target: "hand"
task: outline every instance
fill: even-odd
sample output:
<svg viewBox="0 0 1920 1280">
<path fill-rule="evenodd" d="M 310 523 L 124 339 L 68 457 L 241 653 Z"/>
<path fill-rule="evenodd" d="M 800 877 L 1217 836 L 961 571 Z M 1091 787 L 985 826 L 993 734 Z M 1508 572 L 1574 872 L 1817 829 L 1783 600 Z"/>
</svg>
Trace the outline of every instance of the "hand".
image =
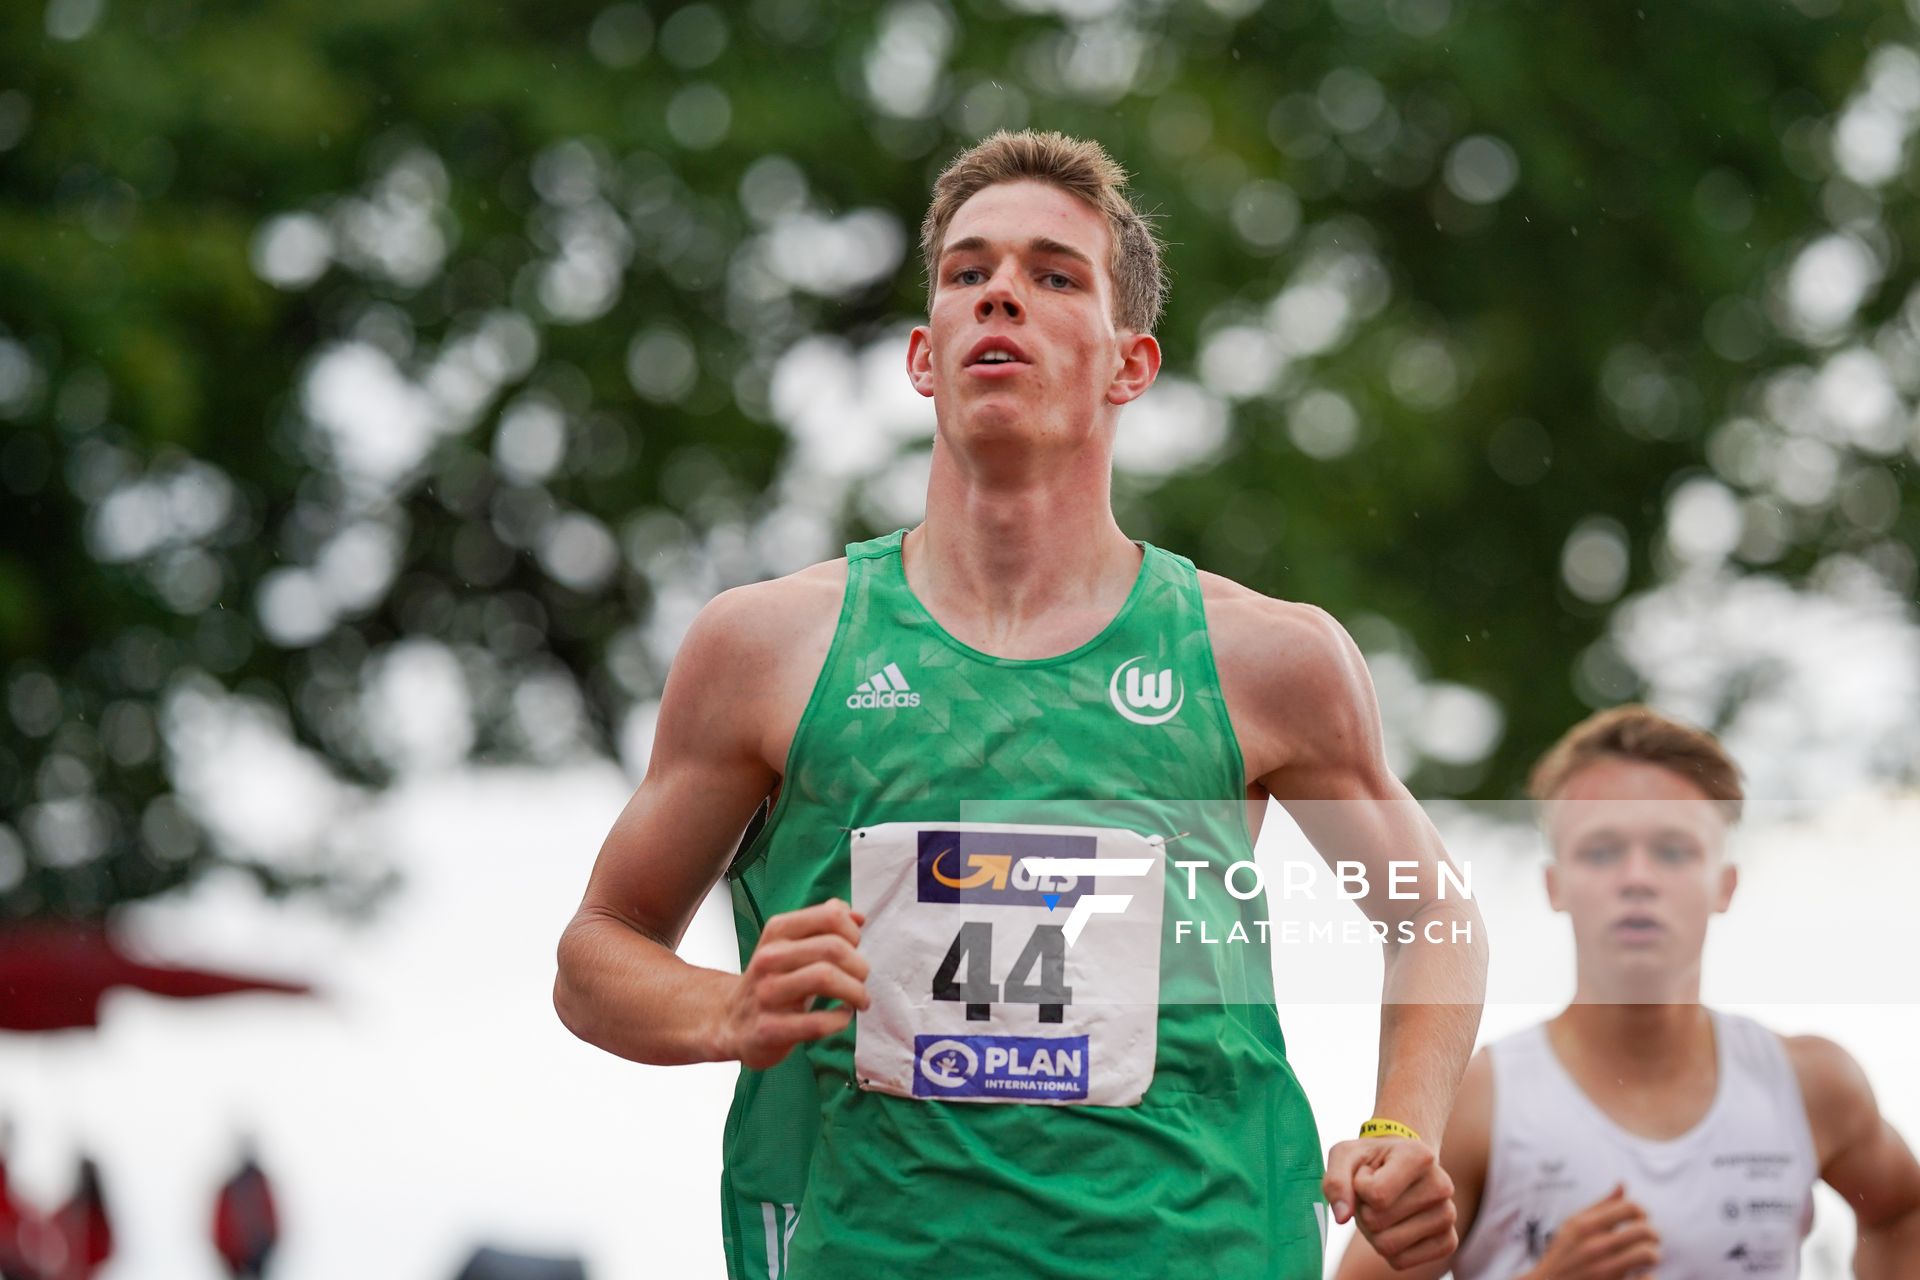
<svg viewBox="0 0 1920 1280">
<path fill-rule="evenodd" d="M 782 1061 L 796 1044 L 820 1039 L 846 1028 L 857 1009 L 868 1009 L 871 1000 L 865 986 L 870 964 L 856 950 L 865 917 L 837 898 L 770 918 L 724 1009 L 719 1033 L 723 1059 L 736 1059 L 749 1069 L 766 1069 Z M 840 1007 L 814 1012 L 812 1002 L 821 998 L 840 1000 Z"/>
<path fill-rule="evenodd" d="M 1545 1256 L 1522 1280 L 1624 1280 L 1628 1277 L 1648 1274 L 1659 1261 L 1659 1236 L 1648 1222 L 1644 1209 L 1624 1196 L 1624 1184 L 1619 1185 L 1606 1197 L 1569 1217 L 1557 1228 Z"/>
<path fill-rule="evenodd" d="M 1323 1191 L 1337 1223 L 1356 1218 L 1360 1232 L 1387 1264 L 1399 1270 L 1449 1257 L 1458 1246 L 1452 1180 L 1439 1163 L 1435 1150 L 1424 1141 L 1405 1138 L 1365 1138 L 1338 1142 L 1329 1153 Z"/>
</svg>

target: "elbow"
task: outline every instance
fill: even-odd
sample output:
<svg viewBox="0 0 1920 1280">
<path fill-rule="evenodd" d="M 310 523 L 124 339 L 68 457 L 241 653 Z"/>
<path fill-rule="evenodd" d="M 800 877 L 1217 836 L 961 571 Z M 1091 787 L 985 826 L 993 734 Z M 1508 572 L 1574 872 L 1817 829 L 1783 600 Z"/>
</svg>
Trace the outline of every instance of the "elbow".
<svg viewBox="0 0 1920 1280">
<path fill-rule="evenodd" d="M 1476 956 L 1483 967 L 1488 953 L 1488 941 L 1485 921 L 1476 903 L 1469 897 L 1442 897 L 1427 898 L 1411 916 L 1407 931 L 1430 943 L 1444 941 L 1460 951 Z"/>
<path fill-rule="evenodd" d="M 574 1036 L 585 1039 L 576 1023 L 565 973 L 562 972 L 556 975 L 553 991 L 553 1006 L 560 1023 Z"/>
<path fill-rule="evenodd" d="M 1870 1225 L 1863 1223 L 1858 1224 L 1853 1274 L 1865 1280 L 1891 1280 L 1908 1275 L 1912 1259 L 1920 1255 L 1920 1209 L 1910 1209 L 1905 1214 Z"/>
<path fill-rule="evenodd" d="M 1479 969 L 1484 972 L 1489 954 L 1489 945 L 1485 920 L 1475 901 L 1469 896 L 1439 898 L 1427 904 L 1431 918 L 1444 920 L 1449 940 L 1474 959 Z"/>
<path fill-rule="evenodd" d="M 1385 948 L 1386 982 L 1389 992 L 1404 991 L 1406 982 L 1431 993 L 1417 998 L 1441 1003 L 1484 1004 L 1489 961 L 1489 947 L 1482 915 L 1470 898 L 1431 898 L 1401 920 Z"/>
<path fill-rule="evenodd" d="M 1885 1249 L 1897 1251 L 1897 1256 L 1908 1258 L 1920 1256 L 1920 1192 L 1916 1192 L 1903 1212 L 1870 1224 L 1860 1224 L 1857 1237 L 1862 1245 L 1870 1244 Z"/>
<path fill-rule="evenodd" d="M 1458 914 L 1470 931 L 1470 946 L 1476 954 L 1481 972 L 1485 972 L 1490 953 L 1490 943 L 1484 918 L 1476 903 L 1470 898 L 1458 902 Z"/>
<path fill-rule="evenodd" d="M 575 1037 L 593 1043 L 587 1028 L 585 1002 L 579 989 L 576 952 L 578 945 L 578 921 L 574 921 L 563 933 L 556 951 L 556 973 L 553 990 L 553 1006 L 559 1021 Z"/>
<path fill-rule="evenodd" d="M 1478 987 L 1479 997 L 1483 1003 L 1490 964 L 1490 944 L 1484 920 L 1476 904 L 1470 898 L 1458 904 L 1459 915 L 1468 936 L 1465 940 L 1466 962 Z"/>
</svg>

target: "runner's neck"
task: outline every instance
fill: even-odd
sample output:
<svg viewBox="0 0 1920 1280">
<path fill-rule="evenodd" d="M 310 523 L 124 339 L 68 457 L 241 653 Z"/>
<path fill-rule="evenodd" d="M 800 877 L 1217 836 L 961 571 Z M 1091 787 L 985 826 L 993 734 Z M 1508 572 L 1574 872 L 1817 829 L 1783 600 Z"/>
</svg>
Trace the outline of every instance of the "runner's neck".
<svg viewBox="0 0 1920 1280">
<path fill-rule="evenodd" d="M 1670 1004 L 1575 1003 L 1547 1025 L 1548 1038 L 1556 1053 L 1576 1076 L 1589 1070 L 1624 1083 L 1658 1083 L 1673 1079 L 1681 1071 L 1714 1061 L 1716 1050 L 1711 1013 L 1697 1002 Z"/>
<path fill-rule="evenodd" d="M 929 488 L 927 519 L 908 533 L 901 546 L 902 565 L 915 596 L 950 631 L 994 653 L 1033 644 L 1061 649 L 1059 631 L 1096 633 L 1122 608 L 1139 575 L 1142 553 L 1114 521 L 1106 476 L 1062 474 L 1015 485 L 988 485 L 963 473 L 937 442 Z"/>
</svg>

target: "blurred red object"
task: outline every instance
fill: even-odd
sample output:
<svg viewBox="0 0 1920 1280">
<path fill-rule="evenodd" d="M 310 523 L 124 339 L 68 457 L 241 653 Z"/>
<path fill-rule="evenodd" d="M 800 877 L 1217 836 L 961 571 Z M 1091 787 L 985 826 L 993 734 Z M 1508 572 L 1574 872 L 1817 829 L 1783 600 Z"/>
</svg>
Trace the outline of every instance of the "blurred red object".
<svg viewBox="0 0 1920 1280">
<path fill-rule="evenodd" d="M 44 1221 L 29 1205 L 16 1199 L 11 1190 L 4 1152 L 0 1150 L 0 1277 L 4 1280 L 39 1280 L 40 1272 L 37 1264 Z"/>
<path fill-rule="evenodd" d="M 97 1163 L 89 1157 L 82 1157 L 75 1192 L 50 1220 L 51 1234 L 60 1244 L 42 1250 L 46 1273 L 55 1280 L 90 1280 L 113 1252 L 113 1239 Z M 57 1260 L 45 1256 L 49 1253 L 58 1254 Z"/>
<path fill-rule="evenodd" d="M 98 1026 L 102 995 L 116 987 L 130 987 L 169 997 L 193 998 L 252 991 L 310 994 L 310 986 L 222 971 L 142 963 L 122 952 L 102 922 L 29 921 L 0 927 L 0 1030 L 34 1032 Z"/>
<path fill-rule="evenodd" d="M 270 1183 L 253 1157 L 248 1155 L 240 1168 L 221 1188 L 216 1200 L 213 1228 L 214 1243 L 232 1276 L 237 1277 L 261 1277 L 278 1238 L 278 1225 Z"/>
</svg>

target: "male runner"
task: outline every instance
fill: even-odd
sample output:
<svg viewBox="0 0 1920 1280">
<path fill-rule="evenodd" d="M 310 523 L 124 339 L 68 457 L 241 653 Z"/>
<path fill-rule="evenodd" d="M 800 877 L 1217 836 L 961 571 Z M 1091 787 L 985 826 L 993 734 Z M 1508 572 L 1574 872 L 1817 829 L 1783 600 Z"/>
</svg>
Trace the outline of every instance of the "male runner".
<svg viewBox="0 0 1920 1280">
<path fill-rule="evenodd" d="M 1707 1009 L 1699 1003 L 1701 955 L 1709 918 L 1728 908 L 1738 876 L 1723 847 L 1744 800 L 1737 767 L 1711 735 L 1633 704 L 1598 713 L 1576 726 L 1540 760 L 1530 780 L 1553 849 L 1545 880 L 1551 904 L 1571 916 L 1578 960 L 1575 1002 L 1553 1020 L 1496 1043 L 1475 1055 L 1446 1130 L 1441 1159 L 1452 1178 L 1463 1242 L 1450 1263 L 1455 1280 L 1605 1280 L 1653 1274 L 1664 1280 L 1797 1276 L 1801 1240 L 1812 1223 L 1811 1183 L 1822 1177 L 1853 1205 L 1858 1232 L 1854 1271 L 1863 1280 L 1920 1276 L 1920 1164 L 1880 1114 L 1866 1078 L 1845 1049 L 1816 1036 L 1780 1037 L 1748 1019 Z M 1339 1266 L 1339 1280 L 1432 1280 L 1448 1271 L 1448 1261 L 1396 1271 L 1373 1246 L 1393 1246 L 1391 1231 L 1354 1241 Z"/>
<path fill-rule="evenodd" d="M 1124 174 L 1095 143 L 1029 132 L 993 135 L 944 170 L 923 229 L 931 314 L 909 339 L 908 374 L 938 418 L 925 522 L 788 577 L 723 592 L 694 621 L 666 681 L 648 773 L 608 838 L 560 950 L 555 1006 L 571 1031 L 614 1054 L 655 1064 L 737 1059 L 743 1066 L 726 1132 L 722 1214 L 731 1277 L 1206 1277 L 1319 1280 L 1322 1193 L 1345 1222 L 1357 1167 L 1396 1193 L 1381 1217 L 1405 1260 L 1442 1256 L 1453 1248 L 1451 1197 L 1435 1149 L 1478 1023 L 1486 954 L 1473 904 L 1436 893 L 1444 850 L 1422 812 L 1387 767 L 1370 678 L 1346 631 L 1318 608 L 1267 598 L 1122 534 L 1108 502 L 1118 411 L 1147 390 L 1159 369 L 1160 245 L 1124 195 Z M 1231 897 L 1221 872 L 1250 851 L 1266 796 L 1286 803 L 1321 852 L 1366 866 L 1369 915 L 1465 942 L 1389 947 L 1376 1116 L 1393 1133 L 1336 1143 L 1324 1164 L 1312 1114 L 1287 1062 L 1264 943 L 1201 946 L 1176 926 L 1206 923 L 1216 938 L 1266 919 L 1264 897 Z M 721 874 L 730 877 L 744 970 L 737 976 L 686 965 L 672 950 Z M 1146 878 L 1034 871 L 1036 853 L 1094 855 Z M 1415 864 L 1419 891 L 1396 901 L 1383 892 L 1389 858 Z"/>
</svg>

